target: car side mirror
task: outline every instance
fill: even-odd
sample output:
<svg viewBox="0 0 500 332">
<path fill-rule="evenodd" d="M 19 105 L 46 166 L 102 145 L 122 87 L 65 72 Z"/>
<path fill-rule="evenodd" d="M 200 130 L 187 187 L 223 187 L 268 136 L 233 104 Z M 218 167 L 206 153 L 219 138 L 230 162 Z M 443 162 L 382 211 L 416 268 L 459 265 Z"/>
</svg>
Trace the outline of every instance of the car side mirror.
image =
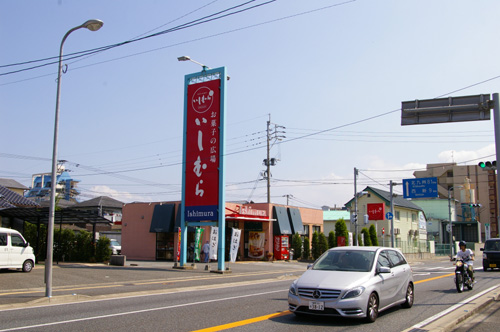
<svg viewBox="0 0 500 332">
<path fill-rule="evenodd" d="M 25 242 L 24 247 L 26 248 L 30 245 L 29 242 Z"/>
<path fill-rule="evenodd" d="M 313 265 L 314 264 L 308 264 L 307 269 L 308 270 L 312 269 Z"/>
<path fill-rule="evenodd" d="M 377 272 L 381 274 L 384 273 L 391 273 L 391 269 L 388 267 L 379 267 L 377 270 Z"/>
</svg>

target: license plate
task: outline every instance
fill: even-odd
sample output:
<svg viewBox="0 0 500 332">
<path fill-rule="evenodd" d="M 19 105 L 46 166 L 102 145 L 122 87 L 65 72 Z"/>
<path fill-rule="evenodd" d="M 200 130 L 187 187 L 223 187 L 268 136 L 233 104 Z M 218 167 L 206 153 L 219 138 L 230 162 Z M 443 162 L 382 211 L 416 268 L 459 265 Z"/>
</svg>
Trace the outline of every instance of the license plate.
<svg viewBox="0 0 500 332">
<path fill-rule="evenodd" d="M 309 304 L 309 309 L 312 310 L 316 310 L 323 311 L 324 309 L 324 302 L 310 301 Z"/>
<path fill-rule="evenodd" d="M 489 267 L 492 268 L 496 268 L 497 266 L 497 264 L 489 264 Z"/>
</svg>

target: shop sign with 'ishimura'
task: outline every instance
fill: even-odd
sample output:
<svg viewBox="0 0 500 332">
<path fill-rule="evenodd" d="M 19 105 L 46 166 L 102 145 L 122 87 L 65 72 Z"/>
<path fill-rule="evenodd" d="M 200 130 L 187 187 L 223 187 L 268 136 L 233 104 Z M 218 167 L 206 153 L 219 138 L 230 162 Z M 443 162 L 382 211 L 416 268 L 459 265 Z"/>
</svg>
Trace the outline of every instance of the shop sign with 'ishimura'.
<svg viewBox="0 0 500 332">
<path fill-rule="evenodd" d="M 184 169 L 184 191 L 185 221 L 214 221 L 218 220 L 221 162 L 221 151 L 222 147 L 221 140 L 221 77 L 188 85 L 185 108 L 185 139 L 184 154 L 185 158 Z"/>
</svg>

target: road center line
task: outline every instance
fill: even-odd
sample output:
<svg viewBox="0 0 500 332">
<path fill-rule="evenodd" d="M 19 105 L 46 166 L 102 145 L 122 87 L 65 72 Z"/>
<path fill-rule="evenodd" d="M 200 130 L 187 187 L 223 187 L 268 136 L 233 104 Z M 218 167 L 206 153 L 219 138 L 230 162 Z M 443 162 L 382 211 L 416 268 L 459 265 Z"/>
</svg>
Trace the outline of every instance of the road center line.
<svg viewBox="0 0 500 332">
<path fill-rule="evenodd" d="M 253 294 L 236 296 L 232 297 L 195 302 L 161 307 L 148 309 L 138 310 L 119 313 L 113 314 L 96 316 L 62 321 L 28 326 L 24 326 L 13 328 L 4 329 L 0 330 L 0 332 L 14 331 L 31 329 L 49 326 L 53 326 L 78 322 L 116 317 L 134 314 L 138 314 L 143 313 L 178 308 L 196 305 L 225 301 L 245 298 L 264 295 L 288 291 L 288 289 L 282 289 L 273 291 L 257 293 Z"/>
</svg>

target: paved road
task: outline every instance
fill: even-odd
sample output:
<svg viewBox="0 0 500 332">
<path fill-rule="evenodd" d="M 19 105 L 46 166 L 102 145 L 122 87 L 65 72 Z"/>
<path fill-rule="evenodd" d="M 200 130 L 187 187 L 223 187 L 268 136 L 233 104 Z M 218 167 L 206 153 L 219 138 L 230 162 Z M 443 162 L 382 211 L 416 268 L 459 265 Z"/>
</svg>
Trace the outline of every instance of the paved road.
<svg viewBox="0 0 500 332">
<path fill-rule="evenodd" d="M 121 308 L 134 312 L 128 305 L 128 298 L 146 298 L 150 309 L 157 300 L 156 311 L 167 309 L 162 294 L 168 294 L 168 302 L 176 301 L 175 307 L 167 308 L 185 317 L 190 317 L 187 305 L 188 293 L 197 295 L 189 300 L 191 305 L 195 303 L 202 319 L 190 319 L 179 321 L 179 330 L 191 331 L 204 326 L 219 326 L 223 321 L 234 322 L 233 316 L 225 319 L 213 314 L 213 306 L 207 305 L 222 288 L 225 295 L 216 303 L 221 313 L 250 319 L 257 317 L 266 317 L 261 323 L 238 328 L 237 331 L 251 331 L 256 328 L 275 330 L 297 330 L 321 331 L 327 329 L 370 331 L 371 327 L 351 321 L 332 321 L 323 319 L 307 320 L 297 319 L 288 313 L 279 314 L 286 311 L 286 293 L 291 280 L 299 276 L 305 269 L 308 263 L 288 262 L 267 263 L 263 262 L 237 263 L 229 265 L 232 273 L 223 275 L 206 271 L 203 264 L 198 264 L 196 270 L 175 270 L 169 262 L 128 262 L 126 267 L 107 266 L 96 264 L 62 264 L 54 267 L 53 297 L 49 304 L 72 303 L 67 306 L 46 306 L 42 317 L 47 316 L 47 311 L 54 312 L 47 317 L 65 314 L 69 319 L 87 319 L 74 313 L 70 308 L 81 308 L 82 313 L 88 311 L 95 315 L 106 312 L 110 315 L 109 298 L 121 298 L 119 304 Z M 454 268 L 442 258 L 434 261 L 412 263 L 415 279 L 419 281 L 415 307 L 410 310 L 394 310 L 382 315 L 376 325 L 387 327 L 385 331 L 401 331 L 400 325 L 392 326 L 395 316 L 421 331 L 450 330 L 450 324 L 455 324 L 465 315 L 461 312 L 472 312 L 480 303 L 479 298 L 457 307 L 452 314 L 459 314 L 458 319 L 450 313 L 434 320 L 429 324 L 421 324 L 422 320 L 439 313 L 453 304 L 467 300 L 472 296 L 499 284 L 500 272 L 478 272 L 476 276 L 482 281 L 473 291 L 457 294 L 452 285 L 451 273 Z M 43 282 L 44 266 L 38 266 L 30 273 L 22 273 L 15 271 L 0 271 L 0 316 L 3 310 L 12 319 L 16 318 L 17 308 L 29 306 L 42 307 L 50 301 L 45 296 L 45 286 Z M 474 330 L 487 326 L 496 315 L 486 315 L 485 319 L 474 323 Z M 158 316 L 144 313 L 140 316 L 155 328 L 154 321 Z M 125 319 L 119 319 L 123 332 L 134 323 Z M 71 326 L 85 330 L 85 322 L 72 322 Z M 93 300 L 91 307 L 86 307 L 84 301 Z M 244 312 L 242 317 L 241 299 L 245 300 Z M 19 319 L 28 312 L 21 309 Z M 203 290 L 202 298 L 196 290 Z M 490 291 L 482 297 L 491 297 Z M 52 311 L 57 307 L 63 313 Z M 216 269 L 217 265 L 213 263 L 211 268 Z M 278 316 L 269 318 L 270 313 Z M 176 291 L 180 296 L 173 296 Z M 468 320 L 481 316 L 474 316 Z"/>
</svg>

